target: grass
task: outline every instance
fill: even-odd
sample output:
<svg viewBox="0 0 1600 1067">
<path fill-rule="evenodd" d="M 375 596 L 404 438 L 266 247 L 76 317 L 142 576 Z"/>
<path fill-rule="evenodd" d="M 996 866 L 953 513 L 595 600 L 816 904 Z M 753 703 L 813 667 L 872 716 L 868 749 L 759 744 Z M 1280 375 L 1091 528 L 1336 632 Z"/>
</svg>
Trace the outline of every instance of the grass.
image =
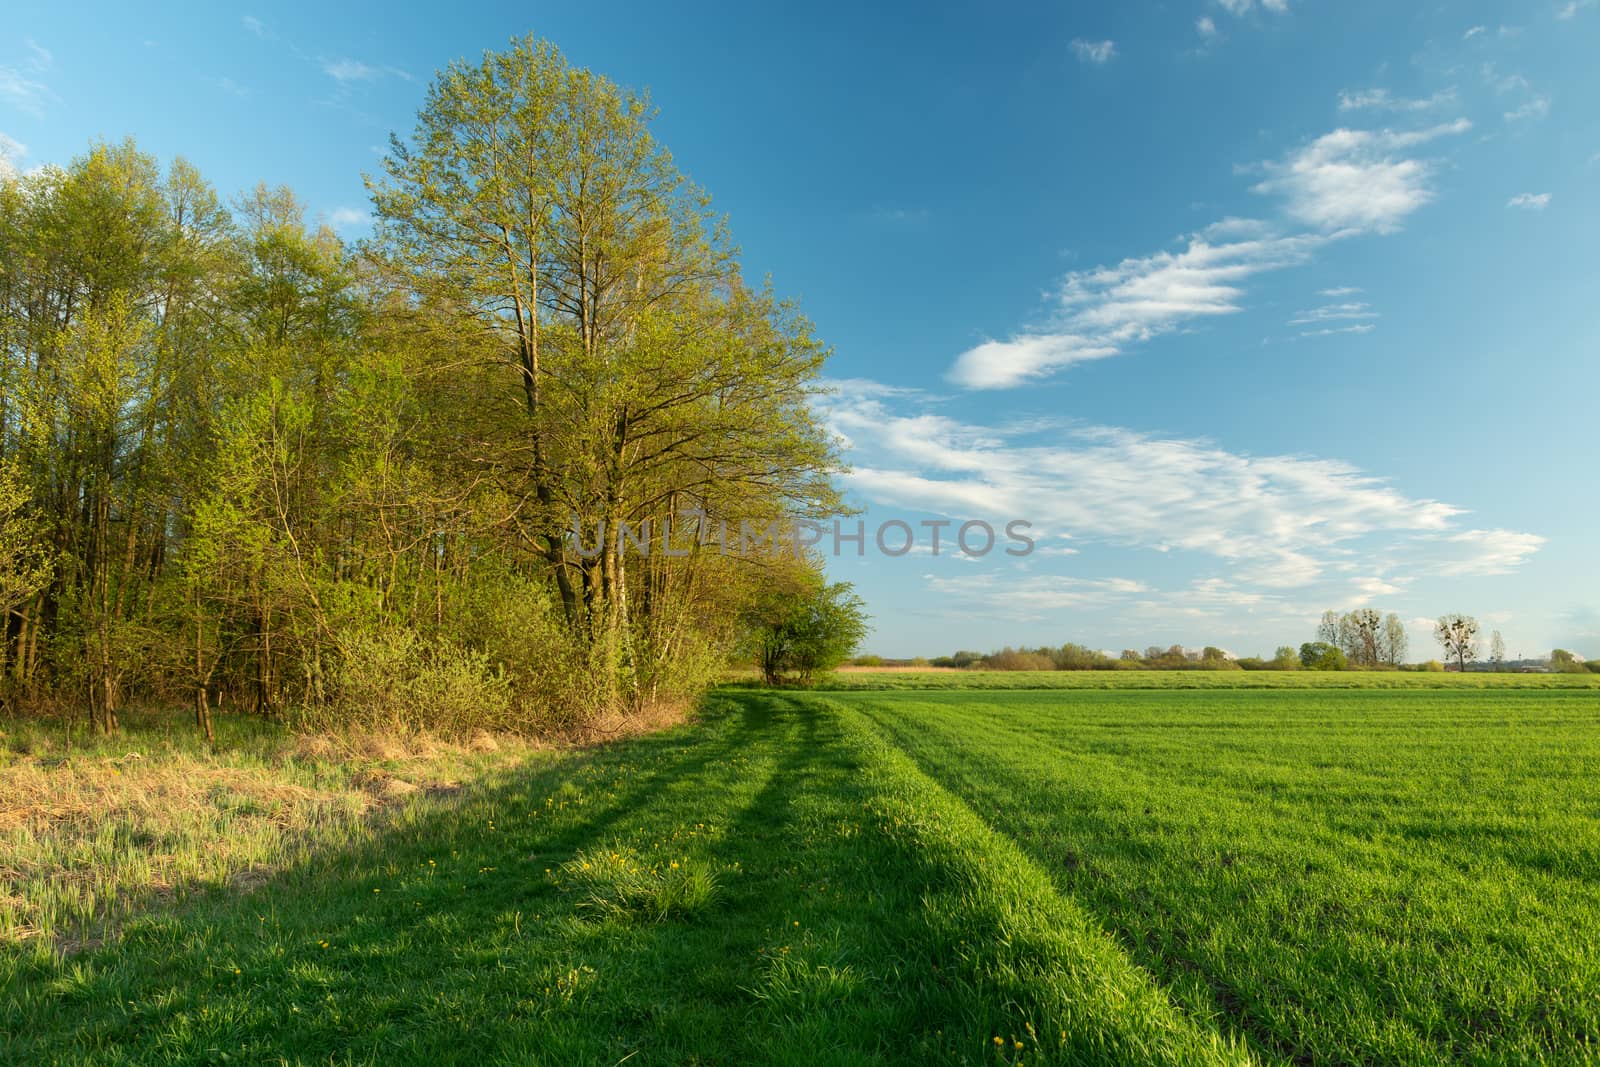
<svg viewBox="0 0 1600 1067">
<path fill-rule="evenodd" d="M 155 902 L 176 901 L 195 891 L 249 887 L 279 868 L 302 861 L 313 850 L 350 846 L 375 832 L 378 818 L 396 807 L 449 795 L 501 763 L 519 765 L 535 751 L 514 739 L 482 736 L 467 746 L 381 735 L 296 737 L 260 721 L 219 715 L 217 747 L 207 746 L 192 725 L 172 715 L 133 711 L 121 736 L 107 738 L 91 734 L 78 724 L 7 721 L 0 724 L 0 946 L 72 953 L 101 942 L 121 920 Z"/>
<path fill-rule="evenodd" d="M 274 861 L 245 886 L 212 874 L 187 895 L 127 894 L 107 943 L 62 947 L 43 936 L 0 942 L 0 1061 L 22 1063 L 972 1063 L 1569 1063 L 1593 1060 L 1600 1033 L 1600 884 L 1600 696 L 1588 689 L 1545 691 L 1539 675 L 1512 685 L 1394 690 L 954 691 L 717 692 L 692 724 L 598 749 L 438 756 L 465 784 L 450 794 L 421 790 L 323 834 L 283 827 Z M 244 756 L 150 749 L 144 762 L 222 771 L 231 759 L 333 794 L 360 772 L 282 755 L 289 740 L 243 741 Z M 127 835 L 93 854 L 96 865 L 146 852 Z"/>
<path fill-rule="evenodd" d="M 852 696 L 847 703 L 1044 869 L 1060 894 L 1081 904 L 1188 1014 L 1214 1018 L 1264 1058 L 1316 1063 L 1587 1062 L 1600 1043 L 1600 882 L 1600 702 L 1593 693 L 1497 692 L 1258 691 L 1065 694 L 892 693 Z"/>
</svg>

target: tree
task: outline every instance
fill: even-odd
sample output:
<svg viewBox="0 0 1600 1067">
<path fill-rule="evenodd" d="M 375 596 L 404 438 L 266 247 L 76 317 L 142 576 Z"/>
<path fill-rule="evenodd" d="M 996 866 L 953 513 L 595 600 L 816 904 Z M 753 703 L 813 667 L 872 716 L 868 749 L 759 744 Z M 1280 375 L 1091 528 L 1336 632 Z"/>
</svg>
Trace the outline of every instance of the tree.
<svg viewBox="0 0 1600 1067">
<path fill-rule="evenodd" d="M 0 706 L 3 702 L 10 683 L 7 658 L 8 640 L 16 608 L 34 596 L 51 578 L 51 562 L 44 536 L 44 525 L 27 509 L 27 488 L 10 464 L 0 461 Z"/>
<path fill-rule="evenodd" d="M 1496 630 L 1492 632 L 1490 643 L 1490 660 L 1493 670 L 1502 672 L 1505 668 L 1506 648 L 1505 643 L 1500 631 Z"/>
<path fill-rule="evenodd" d="M 1551 669 L 1559 673 L 1583 673 L 1586 669 L 1576 655 L 1568 650 L 1558 648 L 1552 651 L 1550 658 Z"/>
<path fill-rule="evenodd" d="M 1478 641 L 1479 623 L 1474 617 L 1456 613 L 1439 617 L 1435 629 L 1435 638 L 1445 651 L 1446 660 L 1455 660 L 1460 671 L 1465 672 L 1467 663 L 1476 659 L 1478 652 Z"/>
<path fill-rule="evenodd" d="M 810 575 L 796 588 L 771 593 L 753 606 L 746 616 L 747 646 L 768 685 L 778 684 L 791 673 L 803 681 L 809 681 L 815 674 L 832 669 L 847 660 L 865 636 L 868 628 L 864 604 L 848 583 L 828 584 Z"/>
<path fill-rule="evenodd" d="M 1379 612 L 1371 608 L 1359 608 L 1345 616 L 1343 628 L 1346 632 L 1345 650 L 1351 661 L 1363 667 L 1376 667 L 1380 662 L 1380 648 L 1383 634 L 1382 630 L 1383 620 Z"/>
<path fill-rule="evenodd" d="M 475 376 L 492 417 L 469 427 L 464 477 L 486 478 L 513 508 L 505 523 L 555 586 L 568 632 L 609 684 L 637 686 L 684 647 L 686 621 L 704 614 L 685 609 L 683 598 L 738 579 L 708 553 L 642 560 L 624 551 L 618 531 L 684 508 L 729 525 L 838 511 L 840 500 L 830 480 L 840 461 L 811 404 L 826 353 L 791 307 L 743 283 L 729 242 L 702 192 L 687 181 L 652 134 L 649 101 L 567 61 L 553 46 L 529 37 L 476 63 L 455 62 L 432 84 L 410 143 L 392 137 L 384 178 L 369 183 L 378 219 L 377 245 L 415 323 L 412 337 L 437 349 L 437 373 Z M 575 527 L 602 532 L 596 553 L 577 552 L 567 532 Z"/>
<path fill-rule="evenodd" d="M 1327 671 L 1345 670 L 1348 666 L 1347 658 L 1341 649 L 1328 642 L 1319 641 L 1306 643 L 1301 646 L 1299 655 L 1301 664 L 1305 669 Z"/>
<path fill-rule="evenodd" d="M 1397 667 L 1402 666 L 1406 661 L 1409 648 L 1409 638 L 1403 621 L 1395 613 L 1389 613 L 1384 620 L 1381 646 L 1383 662 L 1388 666 Z"/>
<path fill-rule="evenodd" d="M 1296 670 L 1301 669 L 1303 665 L 1296 650 L 1291 646 L 1278 646 L 1270 665 L 1273 670 Z"/>
</svg>

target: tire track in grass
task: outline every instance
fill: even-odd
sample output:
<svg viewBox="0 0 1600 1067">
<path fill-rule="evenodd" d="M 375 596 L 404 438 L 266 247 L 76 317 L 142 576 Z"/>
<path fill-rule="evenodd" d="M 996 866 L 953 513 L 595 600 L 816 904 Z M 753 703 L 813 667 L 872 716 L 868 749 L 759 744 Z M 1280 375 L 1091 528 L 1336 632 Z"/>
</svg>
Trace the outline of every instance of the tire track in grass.
<svg viewBox="0 0 1600 1067">
<path fill-rule="evenodd" d="M 811 702 L 840 716 L 851 744 L 864 755 L 864 782 L 870 789 L 866 810 L 896 864 L 915 863 L 928 883 L 920 898 L 916 949 L 951 958 L 968 993 L 967 1029 L 992 1030 L 997 1053 L 1011 1052 L 1019 1034 L 1028 1046 L 1038 1041 L 1040 1062 L 1093 1063 L 1253 1063 L 1243 1045 L 1179 1011 L 1150 974 L 1133 963 L 1103 928 L 1057 891 L 1050 879 L 1011 839 L 993 830 L 953 794 L 944 789 L 857 711 L 838 703 L 814 697 Z"/>
<path fill-rule="evenodd" d="M 1323 716 L 1328 697 L 1262 694 L 1233 709 L 1228 704 L 1098 696 L 1045 700 L 880 695 L 844 698 L 936 780 L 983 811 L 1118 935 L 1134 957 L 1166 981 L 1181 1004 L 1221 1010 L 1263 1052 L 1311 1063 L 1591 1063 L 1599 1026 L 1593 931 L 1600 907 L 1589 860 L 1600 842 L 1591 805 L 1596 759 L 1593 695 L 1547 696 L 1548 708 L 1526 694 L 1423 694 L 1370 697 L 1355 693 L 1337 699 L 1344 716 Z M 1298 758 L 1305 782 L 1249 803 L 1253 790 Z"/>
<path fill-rule="evenodd" d="M 849 712 L 781 694 L 713 695 L 699 721 L 673 732 L 563 757 L 536 771 L 471 788 L 448 807 L 418 800 L 384 833 L 357 849 L 313 856 L 247 895 L 210 897 L 140 917 L 118 943 L 72 961 L 0 967 L 0 1063 L 164 1063 L 585 1064 L 779 1064 L 803 1067 L 868 1064 L 1236 1064 L 1246 1057 L 1185 1017 L 1083 917 L 1063 907 L 1039 872 Z"/>
</svg>

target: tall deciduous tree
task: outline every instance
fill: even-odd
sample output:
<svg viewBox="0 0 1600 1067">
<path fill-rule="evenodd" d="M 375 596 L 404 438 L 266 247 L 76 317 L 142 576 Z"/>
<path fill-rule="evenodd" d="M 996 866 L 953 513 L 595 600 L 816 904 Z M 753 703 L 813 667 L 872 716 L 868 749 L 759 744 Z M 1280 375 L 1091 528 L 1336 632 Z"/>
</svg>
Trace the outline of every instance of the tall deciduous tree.
<svg viewBox="0 0 1600 1067">
<path fill-rule="evenodd" d="M 1445 651 L 1446 660 L 1456 660 L 1459 670 L 1465 672 L 1467 663 L 1476 659 L 1479 650 L 1478 643 L 1479 623 L 1474 617 L 1456 613 L 1439 617 L 1435 629 L 1435 637 Z"/>
<path fill-rule="evenodd" d="M 411 141 L 393 138 L 383 177 L 370 183 L 378 216 L 378 244 L 414 303 L 438 307 L 484 341 L 474 347 L 494 400 L 493 419 L 479 426 L 477 464 L 515 504 L 514 527 L 548 568 L 570 631 L 596 653 L 597 670 L 637 672 L 640 655 L 659 656 L 672 646 L 670 593 L 694 585 L 713 563 L 704 556 L 631 558 L 615 535 L 620 527 L 690 508 L 716 523 L 827 511 L 838 503 L 828 478 L 837 460 L 808 406 L 825 355 L 804 321 L 770 295 L 744 286 L 725 236 L 704 195 L 685 180 L 650 132 L 649 102 L 590 72 L 571 67 L 553 46 L 525 38 L 477 63 L 455 63 L 433 83 Z M 568 530 L 609 531 L 592 557 L 575 551 Z"/>
</svg>

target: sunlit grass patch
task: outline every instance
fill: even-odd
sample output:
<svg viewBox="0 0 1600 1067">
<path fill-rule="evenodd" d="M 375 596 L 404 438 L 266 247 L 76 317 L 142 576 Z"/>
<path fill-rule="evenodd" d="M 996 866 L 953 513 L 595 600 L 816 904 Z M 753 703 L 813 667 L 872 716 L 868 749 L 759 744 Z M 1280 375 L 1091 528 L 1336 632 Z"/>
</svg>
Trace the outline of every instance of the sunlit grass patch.
<svg viewBox="0 0 1600 1067">
<path fill-rule="evenodd" d="M 588 916 L 606 919 L 638 919 L 654 922 L 690 917 L 713 904 L 719 888 L 717 875 L 704 863 L 682 858 L 647 857 L 631 849 L 587 849 L 560 867 L 559 885 L 579 894 L 578 911 Z"/>
<path fill-rule="evenodd" d="M 75 724 L 11 721 L 0 724 L 0 946 L 28 943 L 35 951 L 73 953 L 100 945 L 121 920 L 153 904 L 171 903 L 198 889 L 250 892 L 284 865 L 300 861 L 313 849 L 341 847 L 367 838 L 374 817 L 416 801 L 450 796 L 467 779 L 496 764 L 515 763 L 531 751 L 525 746 L 488 745 L 480 740 L 457 746 L 426 737 L 298 736 L 248 720 L 218 715 L 218 748 L 210 748 L 187 726 L 166 715 L 127 713 L 123 733 L 109 738 L 90 735 Z"/>
</svg>

